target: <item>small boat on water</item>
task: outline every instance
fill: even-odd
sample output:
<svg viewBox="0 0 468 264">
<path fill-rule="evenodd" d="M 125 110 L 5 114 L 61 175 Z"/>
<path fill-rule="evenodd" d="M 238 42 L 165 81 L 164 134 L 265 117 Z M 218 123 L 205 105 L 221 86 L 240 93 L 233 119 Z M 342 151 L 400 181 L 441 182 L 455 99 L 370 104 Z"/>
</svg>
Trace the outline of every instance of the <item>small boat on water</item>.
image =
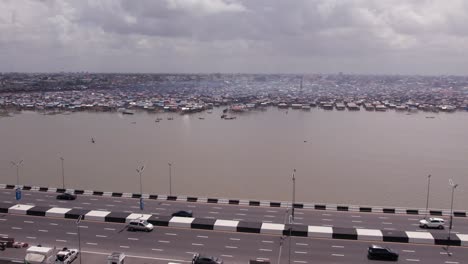
<svg viewBox="0 0 468 264">
<path fill-rule="evenodd" d="M 226 117 L 223 119 L 227 120 L 231 120 L 236 119 L 236 116 L 232 116 L 230 117 Z"/>
<path fill-rule="evenodd" d="M 431 119 L 435 118 L 435 116 L 427 116 L 424 118 Z"/>
<path fill-rule="evenodd" d="M 122 114 L 125 115 L 134 115 L 134 112 L 133 112 L 129 110 L 122 111 Z"/>
<path fill-rule="evenodd" d="M 223 119 L 227 117 L 228 116 L 224 114 L 220 116 L 222 117 L 221 118 Z"/>
<path fill-rule="evenodd" d="M 204 120 L 206 118 L 202 117 L 199 117 L 200 120 Z"/>
<path fill-rule="evenodd" d="M 167 120 L 173 120 L 175 118 L 171 117 L 168 117 Z"/>
<path fill-rule="evenodd" d="M 223 110 L 223 113 L 227 113 L 228 109 L 229 108 L 227 108 Z"/>
</svg>

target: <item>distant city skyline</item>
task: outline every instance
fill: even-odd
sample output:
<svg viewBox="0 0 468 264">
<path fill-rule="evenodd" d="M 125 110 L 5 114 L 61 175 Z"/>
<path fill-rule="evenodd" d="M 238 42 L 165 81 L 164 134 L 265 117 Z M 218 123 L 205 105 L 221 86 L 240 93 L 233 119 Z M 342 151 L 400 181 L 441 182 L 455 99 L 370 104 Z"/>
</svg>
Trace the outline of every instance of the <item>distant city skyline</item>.
<svg viewBox="0 0 468 264">
<path fill-rule="evenodd" d="M 468 75 L 468 1 L 458 0 L 445 1 L 439 0 L 429 1 L 313 0 L 282 1 L 278 0 L 162 0 L 158 1 L 144 0 L 137 1 L 123 0 L 108 1 L 0 0 L 0 72 L 94 72 L 157 73 L 280 73 L 304 74 L 315 73 L 434 75 Z"/>
</svg>

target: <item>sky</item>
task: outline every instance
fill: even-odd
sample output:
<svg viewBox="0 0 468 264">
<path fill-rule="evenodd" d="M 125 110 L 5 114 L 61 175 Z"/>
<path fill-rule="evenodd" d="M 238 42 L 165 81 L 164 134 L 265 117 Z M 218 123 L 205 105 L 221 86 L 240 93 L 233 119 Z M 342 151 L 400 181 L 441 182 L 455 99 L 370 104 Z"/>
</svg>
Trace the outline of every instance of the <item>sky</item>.
<svg viewBox="0 0 468 264">
<path fill-rule="evenodd" d="M 468 75 L 468 1 L 464 0 L 56 0 L 0 0 L 0 72 L 74 72 L 78 71 L 99 72 L 199 73 L 328 73 L 381 74 Z"/>
</svg>

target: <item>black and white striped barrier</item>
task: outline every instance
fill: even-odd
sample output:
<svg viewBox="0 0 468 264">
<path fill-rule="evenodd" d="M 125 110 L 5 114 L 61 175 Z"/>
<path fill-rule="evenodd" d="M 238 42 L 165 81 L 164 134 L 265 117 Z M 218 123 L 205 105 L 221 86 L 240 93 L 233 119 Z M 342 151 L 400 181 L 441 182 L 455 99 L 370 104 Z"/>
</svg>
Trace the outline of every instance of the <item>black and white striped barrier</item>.
<svg viewBox="0 0 468 264">
<path fill-rule="evenodd" d="M 206 198 L 186 196 L 174 196 L 150 194 L 143 194 L 143 195 L 131 193 L 94 191 L 90 190 L 64 189 L 48 187 L 26 186 L 19 186 L 24 190 L 58 193 L 68 192 L 80 195 L 89 195 L 110 197 L 139 198 L 142 196 L 146 199 L 169 201 L 194 202 L 203 203 L 224 204 L 250 206 L 275 207 L 279 207 L 288 208 L 292 206 L 290 202 L 247 200 L 238 199 L 216 198 Z M 426 210 L 424 209 L 405 208 L 372 206 L 344 205 L 328 204 L 294 203 L 294 207 L 300 209 L 328 210 L 337 211 L 363 212 L 376 213 L 402 214 L 415 215 L 426 215 Z M 450 216 L 450 210 L 446 209 L 431 209 L 427 214 L 433 216 Z M 467 217 L 468 212 L 455 210 L 453 213 L 454 217 Z M 0 184 L 0 189 L 15 189 L 17 186 L 13 185 Z"/>
<path fill-rule="evenodd" d="M 156 226 L 176 227 L 181 228 L 210 230 L 234 232 L 292 236 L 303 237 L 355 240 L 407 243 L 461 246 L 468 246 L 468 234 L 452 234 L 449 240 L 447 233 L 440 233 L 405 231 L 393 231 L 373 229 L 347 228 L 290 224 L 279 224 L 260 222 L 253 222 L 229 220 L 164 216 L 150 214 L 118 212 L 52 207 L 46 207 L 22 204 L 12 205 L 0 204 L 0 213 L 49 217 L 69 219 L 78 219 L 81 214 L 84 220 L 102 222 L 123 223 L 127 223 L 134 219 L 141 219 L 149 222 Z"/>
</svg>

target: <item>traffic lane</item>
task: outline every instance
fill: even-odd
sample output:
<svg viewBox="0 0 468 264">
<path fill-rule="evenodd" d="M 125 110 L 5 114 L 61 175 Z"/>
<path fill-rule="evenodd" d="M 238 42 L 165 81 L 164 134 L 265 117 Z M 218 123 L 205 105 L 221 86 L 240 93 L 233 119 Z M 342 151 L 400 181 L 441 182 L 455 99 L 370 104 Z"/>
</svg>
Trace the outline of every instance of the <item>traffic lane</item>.
<svg viewBox="0 0 468 264">
<path fill-rule="evenodd" d="M 152 232 L 129 232 L 124 229 L 125 224 L 117 224 L 83 221 L 79 224 L 81 237 L 81 249 L 87 251 L 99 251 L 103 249 L 111 251 L 122 251 L 144 257 L 155 257 L 175 260 L 190 260 L 195 252 L 202 252 L 227 258 L 239 259 L 246 263 L 251 256 L 255 256 L 260 249 L 249 247 L 250 239 L 258 236 L 253 235 L 233 233 L 224 233 L 211 231 L 194 231 L 187 229 L 181 229 L 158 227 Z M 5 228 L 3 224 L 0 231 L 14 237 L 19 241 L 23 241 L 33 244 L 54 245 L 60 248 L 64 246 L 73 247 L 78 247 L 78 230 L 74 221 L 22 216 L 9 216 L 7 220 L 15 224 L 14 228 Z M 244 247 L 237 247 L 232 243 L 243 243 Z M 263 256 L 273 253 L 273 248 L 263 254 Z"/>
<path fill-rule="evenodd" d="M 287 221 L 287 217 L 290 213 L 287 208 L 261 207 L 215 204 L 206 204 L 185 202 L 161 201 L 145 199 L 145 210 L 139 210 L 138 199 L 114 197 L 105 197 L 80 195 L 78 199 L 74 201 L 62 201 L 54 199 L 57 194 L 51 193 L 29 191 L 25 191 L 24 199 L 21 203 L 45 206 L 67 207 L 71 208 L 95 210 L 117 210 L 130 213 L 135 212 L 151 213 L 157 215 L 169 215 L 179 210 L 193 210 L 195 217 L 217 219 L 255 221 L 278 223 L 283 223 Z M 295 222 L 299 224 L 326 226 L 332 226 L 390 230 L 425 231 L 419 227 L 419 221 L 423 217 L 416 215 L 349 212 L 335 211 L 326 211 L 303 209 L 295 209 Z M 468 225 L 467 218 L 454 218 L 454 226 L 453 231 L 456 233 L 468 233 Z M 8 190 L 3 190 L 2 194 L 8 203 L 14 204 L 14 191 Z M 435 229 L 430 232 L 439 232 L 444 233 L 448 231 Z M 442 217 L 447 220 L 446 227 L 448 229 L 448 217 Z"/>
<path fill-rule="evenodd" d="M 231 258 L 246 261 L 251 258 L 276 259 L 279 251 L 280 243 L 280 236 L 219 232 L 158 227 L 153 233 L 119 231 L 115 226 L 124 226 L 120 224 L 106 225 L 102 223 L 84 221 L 79 225 L 83 225 L 82 241 L 86 241 L 83 250 L 113 249 L 117 248 L 133 254 L 144 255 L 149 251 L 154 251 L 155 244 L 165 251 L 155 253 L 159 256 L 178 256 L 184 259 L 189 259 L 193 252 L 210 252 L 214 255 L 221 256 L 227 260 Z M 291 254 L 293 263 L 361 263 L 366 261 L 366 248 L 371 242 L 303 238 L 291 237 L 292 247 Z M 468 248 L 451 247 L 452 257 L 448 256 L 442 247 L 409 244 L 379 243 L 389 245 L 400 252 L 401 261 L 431 263 L 445 263 L 443 261 L 448 261 L 454 264 L 468 257 Z M 58 243 L 52 239 L 60 236 L 60 234 L 49 232 L 44 235 L 44 243 Z M 283 241 L 282 253 L 289 255 L 289 237 Z M 37 228 L 48 228 L 51 223 L 41 223 L 48 219 L 38 218 L 39 222 L 35 224 Z M 9 217 L 12 222 L 19 223 L 26 218 L 35 218 L 31 217 L 21 216 L 19 217 Z M 107 231 L 113 231 L 111 236 L 104 238 L 98 235 Z M 65 223 L 64 228 L 70 228 L 70 223 Z M 27 233 L 31 233 L 35 230 L 27 230 Z M 109 226 L 113 226 L 113 230 L 109 230 Z M 62 222 L 71 222 L 66 219 Z M 175 250 L 170 251 L 171 247 Z"/>
</svg>

